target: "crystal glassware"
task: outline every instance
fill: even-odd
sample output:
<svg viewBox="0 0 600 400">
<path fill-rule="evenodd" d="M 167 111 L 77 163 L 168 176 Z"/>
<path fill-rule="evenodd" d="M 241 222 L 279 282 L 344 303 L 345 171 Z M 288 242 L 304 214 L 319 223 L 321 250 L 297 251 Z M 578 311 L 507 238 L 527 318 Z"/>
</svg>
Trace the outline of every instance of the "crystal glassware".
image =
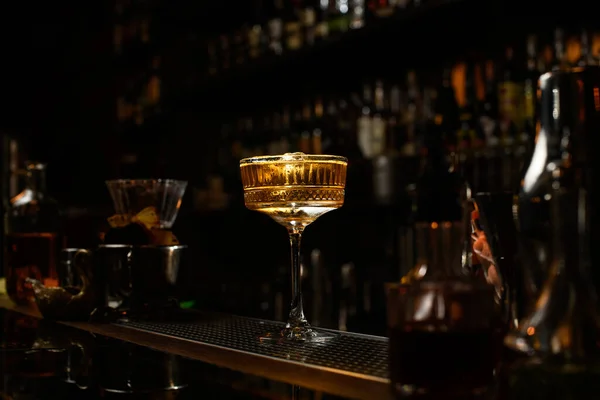
<svg viewBox="0 0 600 400">
<path fill-rule="evenodd" d="M 598 207 L 599 169 L 595 136 L 600 129 L 600 66 L 589 66 L 554 71 L 543 74 L 538 81 L 539 128 L 531 161 L 525 171 L 519 195 L 518 211 L 520 256 L 523 268 L 536 268 L 534 276 L 546 276 L 530 312 L 504 340 L 508 347 L 526 356 L 514 363 L 508 372 L 509 390 L 506 399 L 586 399 L 600 391 L 600 317 L 598 311 L 597 283 L 600 279 L 600 252 L 596 249 L 599 230 Z M 547 204 L 545 209 L 536 205 L 541 200 Z"/>
<path fill-rule="evenodd" d="M 464 244 L 467 240 L 469 231 L 466 221 L 443 221 L 439 222 L 420 222 L 415 225 L 419 255 L 418 269 L 425 272 L 413 273 L 412 277 L 397 285 L 388 285 L 388 325 L 390 341 L 390 381 L 397 398 L 411 397 L 436 398 L 472 398 L 487 392 L 492 383 L 497 351 L 494 323 L 496 316 L 493 290 L 491 286 L 464 273 Z"/>
<path fill-rule="evenodd" d="M 154 208 L 159 218 L 159 229 L 168 229 L 172 228 L 177 216 L 187 185 L 187 181 L 183 181 L 170 179 L 122 179 L 105 181 L 114 204 L 115 212 L 130 218 L 146 208 L 150 207 Z"/>
<path fill-rule="evenodd" d="M 528 316 L 521 321 L 517 329 L 507 335 L 504 343 L 512 349 L 534 356 L 534 360 L 548 361 L 562 373 L 572 374 L 575 367 L 585 370 L 593 364 L 596 377 L 600 370 L 600 323 L 596 287 L 599 278 L 597 266 L 600 256 L 595 247 L 595 240 L 599 227 L 597 218 L 596 191 L 598 187 L 595 148 L 592 139 L 600 127 L 600 109 L 598 91 L 600 84 L 600 69 L 597 65 L 563 71 L 555 71 L 542 75 L 539 82 L 540 127 L 531 161 L 524 175 L 519 196 L 520 248 L 522 254 L 526 254 L 533 237 L 539 243 L 540 250 L 532 258 L 535 262 L 524 264 L 528 269 L 543 266 L 546 279 Z M 541 197 L 549 203 L 543 214 L 527 204 L 538 202 Z M 548 229 L 544 236 L 538 233 Z"/>
<path fill-rule="evenodd" d="M 302 153 L 289 153 L 282 155 L 253 157 L 241 160 L 240 165 L 245 204 L 248 209 L 265 213 L 288 230 L 291 247 L 292 279 L 292 298 L 291 309 L 286 326 L 281 332 L 269 332 L 261 336 L 261 340 L 278 340 L 283 339 L 300 341 L 322 342 L 337 336 L 331 333 L 313 330 L 305 317 L 303 309 L 300 275 L 300 246 L 302 233 L 306 227 L 323 214 L 341 207 L 344 201 L 347 164 L 347 159 L 341 156 L 321 155 L 309 155 Z"/>
</svg>

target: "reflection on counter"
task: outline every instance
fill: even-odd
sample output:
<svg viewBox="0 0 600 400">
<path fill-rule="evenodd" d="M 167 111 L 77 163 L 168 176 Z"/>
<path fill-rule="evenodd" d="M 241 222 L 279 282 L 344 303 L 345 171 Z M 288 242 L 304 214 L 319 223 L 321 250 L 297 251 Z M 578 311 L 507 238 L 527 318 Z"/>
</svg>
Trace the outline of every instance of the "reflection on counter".
<svg viewBox="0 0 600 400">
<path fill-rule="evenodd" d="M 174 399 L 291 399 L 293 390 L 290 385 L 225 369 L 128 343 L 26 316 L 8 310 L 0 310 L 0 319 L 4 325 L 0 337 L 0 399 L 28 400 L 61 399 Z M 303 389 L 296 389 L 295 399 L 333 399 L 333 397 Z"/>
</svg>

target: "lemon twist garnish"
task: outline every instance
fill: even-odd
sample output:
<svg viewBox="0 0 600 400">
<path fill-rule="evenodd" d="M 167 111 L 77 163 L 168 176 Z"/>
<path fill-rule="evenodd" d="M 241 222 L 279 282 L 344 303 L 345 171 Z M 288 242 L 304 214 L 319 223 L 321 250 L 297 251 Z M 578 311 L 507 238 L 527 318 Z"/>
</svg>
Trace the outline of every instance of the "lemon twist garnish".
<svg viewBox="0 0 600 400">
<path fill-rule="evenodd" d="M 125 214 L 116 214 L 108 218 L 108 222 L 111 228 L 123 228 L 131 224 L 138 224 L 142 226 L 148 235 L 150 242 L 149 244 L 156 245 L 175 245 L 180 244 L 178 240 L 170 230 L 160 229 L 160 219 L 156 211 L 155 207 L 150 206 L 145 208 L 135 215 L 131 217 Z"/>
</svg>

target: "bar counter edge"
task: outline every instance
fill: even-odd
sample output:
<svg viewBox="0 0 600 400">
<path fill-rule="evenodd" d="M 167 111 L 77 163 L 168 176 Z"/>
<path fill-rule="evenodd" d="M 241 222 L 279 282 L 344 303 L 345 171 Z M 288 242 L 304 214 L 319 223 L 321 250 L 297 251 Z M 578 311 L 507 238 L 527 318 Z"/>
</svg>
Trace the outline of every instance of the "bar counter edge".
<svg viewBox="0 0 600 400">
<path fill-rule="evenodd" d="M 169 336 L 111 324 L 60 321 L 58 323 L 89 332 L 147 347 L 159 351 L 176 355 L 244 373 L 253 375 L 347 398 L 360 400 L 382 399 L 393 399 L 388 379 L 365 375 L 293 361 L 284 360 L 257 354 Z M 5 295 L 0 295 L 0 308 L 17 312 L 36 318 L 42 318 L 40 314 L 36 308 L 16 305 Z"/>
</svg>

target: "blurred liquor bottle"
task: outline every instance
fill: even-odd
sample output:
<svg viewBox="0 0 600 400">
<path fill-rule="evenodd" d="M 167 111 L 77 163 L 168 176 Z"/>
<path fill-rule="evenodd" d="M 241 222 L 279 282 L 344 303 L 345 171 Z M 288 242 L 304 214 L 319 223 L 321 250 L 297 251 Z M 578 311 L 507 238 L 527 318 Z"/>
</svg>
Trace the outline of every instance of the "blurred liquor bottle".
<svg viewBox="0 0 600 400">
<path fill-rule="evenodd" d="M 26 282 L 26 278 L 35 278 L 47 286 L 58 286 L 57 263 L 59 251 L 62 245 L 60 233 L 60 215 L 57 202 L 48 195 L 46 188 L 46 165 L 38 162 L 27 162 L 26 167 L 27 182 L 23 191 L 12 198 L 5 214 L 5 249 L 6 283 L 8 296 L 17 304 L 26 304 L 33 301 L 33 292 L 30 285 Z"/>
</svg>

